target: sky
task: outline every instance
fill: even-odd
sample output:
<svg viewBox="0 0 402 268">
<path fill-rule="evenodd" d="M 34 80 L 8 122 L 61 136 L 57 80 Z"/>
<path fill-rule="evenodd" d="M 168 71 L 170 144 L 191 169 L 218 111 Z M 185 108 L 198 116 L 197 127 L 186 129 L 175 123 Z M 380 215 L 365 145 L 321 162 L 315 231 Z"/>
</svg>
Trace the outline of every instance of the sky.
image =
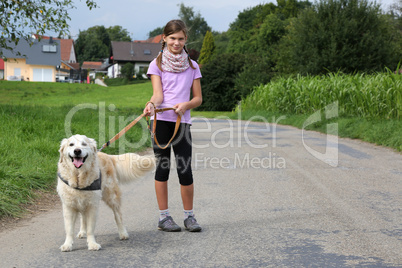
<svg viewBox="0 0 402 268">
<path fill-rule="evenodd" d="M 169 20 L 178 18 L 180 3 L 184 3 L 185 7 L 192 7 L 195 12 L 199 12 L 214 32 L 215 31 L 223 32 L 228 30 L 231 23 L 235 21 L 239 13 L 245 9 L 266 3 L 272 2 L 276 4 L 276 0 L 184 0 L 180 1 L 164 0 L 95 0 L 99 7 L 91 10 L 85 4 L 85 0 L 74 1 L 76 8 L 69 11 L 71 19 L 69 23 L 70 27 L 70 32 L 73 39 L 77 39 L 80 30 L 82 31 L 97 25 L 102 25 L 108 27 L 117 25 L 121 26 L 129 32 L 132 40 L 144 40 L 148 38 L 148 33 L 158 27 L 163 27 Z M 377 2 L 382 3 L 383 8 L 395 2 L 395 0 L 382 0 Z"/>
</svg>

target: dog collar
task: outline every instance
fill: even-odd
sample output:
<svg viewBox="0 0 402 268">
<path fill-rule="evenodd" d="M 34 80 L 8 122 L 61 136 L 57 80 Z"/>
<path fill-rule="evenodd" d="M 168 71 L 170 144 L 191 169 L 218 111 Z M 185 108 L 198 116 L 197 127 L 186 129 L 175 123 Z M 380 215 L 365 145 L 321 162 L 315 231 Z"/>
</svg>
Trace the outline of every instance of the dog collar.
<svg viewBox="0 0 402 268">
<path fill-rule="evenodd" d="M 84 188 L 72 187 L 69 184 L 67 180 L 63 179 L 60 173 L 59 172 L 57 173 L 60 180 L 64 182 L 64 183 L 72 188 L 77 190 L 90 191 L 101 190 L 101 178 L 102 180 L 101 170 L 99 173 L 99 178 L 96 180 L 90 185 Z"/>
</svg>

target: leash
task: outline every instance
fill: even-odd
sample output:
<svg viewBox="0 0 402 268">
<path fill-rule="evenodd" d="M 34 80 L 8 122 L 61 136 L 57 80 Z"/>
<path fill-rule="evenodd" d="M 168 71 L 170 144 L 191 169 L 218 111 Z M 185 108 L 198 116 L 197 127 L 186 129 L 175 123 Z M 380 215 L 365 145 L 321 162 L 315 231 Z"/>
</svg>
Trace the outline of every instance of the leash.
<svg viewBox="0 0 402 268">
<path fill-rule="evenodd" d="M 157 113 L 162 113 L 165 111 L 172 110 L 176 110 L 173 108 L 162 108 L 156 109 L 155 105 L 151 102 L 146 102 L 146 106 L 150 103 L 153 105 L 154 109 L 154 122 L 151 130 L 148 116 L 144 113 L 139 116 L 135 119 L 118 133 L 111 139 L 104 144 L 102 146 L 98 151 L 99 152 L 121 137 L 123 135 L 132 127 L 137 123 L 144 117 L 145 117 L 147 122 L 148 128 L 151 134 L 151 138 L 153 138 L 158 147 L 162 149 L 166 149 L 170 144 L 173 140 L 176 135 L 180 125 L 181 120 L 181 116 L 179 113 L 176 122 L 174 133 L 170 140 L 169 141 L 166 146 L 162 147 L 160 145 L 155 135 L 156 130 L 157 118 Z"/>
</svg>

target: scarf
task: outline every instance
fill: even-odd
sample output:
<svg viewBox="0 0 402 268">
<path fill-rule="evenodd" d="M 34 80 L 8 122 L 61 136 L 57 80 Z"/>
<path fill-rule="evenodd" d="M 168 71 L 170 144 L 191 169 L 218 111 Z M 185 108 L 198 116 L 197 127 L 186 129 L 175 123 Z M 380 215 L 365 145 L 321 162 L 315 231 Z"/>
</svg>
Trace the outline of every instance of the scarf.
<svg viewBox="0 0 402 268">
<path fill-rule="evenodd" d="M 190 66 L 188 57 L 188 55 L 183 48 L 181 54 L 174 54 L 169 51 L 167 47 L 165 47 L 163 51 L 161 65 L 163 70 L 165 71 L 177 73 L 183 72 L 189 68 Z"/>
</svg>

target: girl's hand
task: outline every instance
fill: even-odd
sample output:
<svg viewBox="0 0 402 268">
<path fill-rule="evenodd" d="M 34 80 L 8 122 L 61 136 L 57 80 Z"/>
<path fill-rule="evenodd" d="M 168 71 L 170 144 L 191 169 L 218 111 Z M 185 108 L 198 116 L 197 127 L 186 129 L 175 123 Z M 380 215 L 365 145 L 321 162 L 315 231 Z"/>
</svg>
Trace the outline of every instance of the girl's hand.
<svg viewBox="0 0 402 268">
<path fill-rule="evenodd" d="M 155 112 L 154 108 L 155 108 L 153 104 L 150 102 L 148 102 L 143 111 L 143 112 L 145 115 L 146 116 L 153 116 Z"/>
<path fill-rule="evenodd" d="M 182 116 L 183 116 L 187 109 L 187 107 L 186 103 L 180 103 L 173 106 L 173 109 L 174 107 L 176 113 L 181 115 Z"/>
</svg>

